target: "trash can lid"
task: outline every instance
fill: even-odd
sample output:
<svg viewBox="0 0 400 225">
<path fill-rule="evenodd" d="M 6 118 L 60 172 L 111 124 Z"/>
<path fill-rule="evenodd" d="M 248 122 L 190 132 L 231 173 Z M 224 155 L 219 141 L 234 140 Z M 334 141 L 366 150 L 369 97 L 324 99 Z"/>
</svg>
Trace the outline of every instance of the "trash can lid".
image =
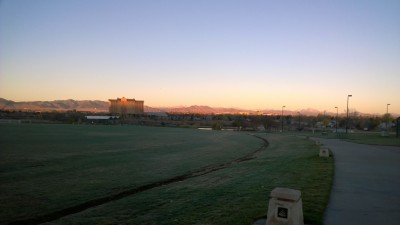
<svg viewBox="0 0 400 225">
<path fill-rule="evenodd" d="M 300 199 L 301 195 L 301 191 L 293 189 L 277 187 L 278 188 L 274 188 L 271 192 L 271 197 L 273 198 L 277 198 L 289 200 L 296 201 Z"/>
</svg>

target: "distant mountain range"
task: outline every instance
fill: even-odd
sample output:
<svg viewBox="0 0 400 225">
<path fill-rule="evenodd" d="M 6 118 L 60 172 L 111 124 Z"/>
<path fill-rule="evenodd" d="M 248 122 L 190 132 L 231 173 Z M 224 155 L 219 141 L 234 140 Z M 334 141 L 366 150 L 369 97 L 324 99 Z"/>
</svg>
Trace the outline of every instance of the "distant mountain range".
<svg viewBox="0 0 400 225">
<path fill-rule="evenodd" d="M 108 101 L 90 100 L 74 100 L 70 99 L 66 100 L 44 101 L 30 101 L 16 102 L 6 99 L 0 98 L 0 110 L 19 110 L 26 111 L 24 110 L 35 111 L 65 111 L 72 110 L 94 112 L 108 112 Z M 165 112 L 170 113 L 193 114 L 237 114 L 241 113 L 252 114 L 267 114 L 280 115 L 282 110 L 261 110 L 259 111 L 233 108 L 227 108 L 203 106 L 194 105 L 187 107 L 186 106 L 180 107 L 166 107 L 158 108 L 146 106 L 144 108 L 144 112 Z M 313 109 L 304 109 L 299 112 L 303 115 L 319 115 L 320 111 Z M 285 110 L 285 114 L 297 115 L 297 111 L 291 111 Z"/>
<path fill-rule="evenodd" d="M 43 101 L 36 101 L 16 102 L 0 98 L 0 110 L 21 110 L 44 111 L 54 111 L 52 110 L 61 111 L 73 110 L 82 111 L 91 111 L 102 112 L 108 111 L 108 102 L 102 101 L 94 101 L 88 100 L 78 101 L 70 99 L 68 100 Z"/>
</svg>

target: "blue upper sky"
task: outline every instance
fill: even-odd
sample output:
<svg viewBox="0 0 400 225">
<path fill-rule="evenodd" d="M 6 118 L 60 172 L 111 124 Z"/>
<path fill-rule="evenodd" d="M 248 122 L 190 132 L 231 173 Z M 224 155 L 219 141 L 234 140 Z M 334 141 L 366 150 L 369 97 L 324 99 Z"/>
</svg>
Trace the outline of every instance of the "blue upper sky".
<svg viewBox="0 0 400 225">
<path fill-rule="evenodd" d="M 279 108 L 283 105 L 292 110 L 307 108 L 334 111 L 335 105 L 343 112 L 348 94 L 353 94 L 350 107 L 363 112 L 384 113 L 389 102 L 391 111 L 400 113 L 400 0 L 343 0 L 329 1 L 310 0 L 282 1 L 274 0 L 252 1 L 184 0 L 180 1 L 144 0 L 140 1 L 130 0 L 67 0 L 2 0 L 0 4 L 0 97 L 17 101 L 30 100 L 79 99 L 105 100 L 122 96 L 144 100 L 147 106 L 205 105 L 255 109 Z"/>
</svg>

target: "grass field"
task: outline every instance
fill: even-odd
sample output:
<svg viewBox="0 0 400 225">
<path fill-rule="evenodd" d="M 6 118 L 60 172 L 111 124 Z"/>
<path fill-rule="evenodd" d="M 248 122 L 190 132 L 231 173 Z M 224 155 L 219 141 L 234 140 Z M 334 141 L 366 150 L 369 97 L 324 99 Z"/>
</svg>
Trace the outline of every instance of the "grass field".
<svg viewBox="0 0 400 225">
<path fill-rule="evenodd" d="M 95 199 L 113 195 L 140 186 L 207 168 L 211 165 L 220 165 L 261 149 L 253 159 L 227 164 L 225 168 L 188 179 L 160 186 L 113 201 L 52 221 L 51 224 L 252 224 L 256 218 L 266 217 L 269 192 L 275 187 L 280 186 L 302 190 L 305 222 L 315 224 L 322 224 L 323 211 L 327 203 L 332 180 L 333 166 L 333 158 L 323 159 L 318 157 L 318 149 L 312 141 L 288 136 L 257 134 L 271 142 L 267 148 L 263 148 L 265 142 L 246 133 L 232 132 L 204 131 L 192 129 L 163 128 L 128 126 L 25 125 L 7 125 L 1 124 L 0 132 L 0 223 L 5 224 L 46 214 Z"/>
<path fill-rule="evenodd" d="M 359 132 L 344 134 L 346 133 L 338 133 L 338 134 L 330 132 L 323 135 L 320 132 L 313 134 L 310 132 L 302 132 L 299 134 L 323 138 L 331 138 L 340 139 L 356 143 L 365 144 L 379 145 L 394 146 L 400 146 L 400 137 L 396 137 L 396 133 L 392 132 L 389 136 L 382 136 L 380 132 Z M 291 133 L 297 135 L 300 133 Z"/>
</svg>

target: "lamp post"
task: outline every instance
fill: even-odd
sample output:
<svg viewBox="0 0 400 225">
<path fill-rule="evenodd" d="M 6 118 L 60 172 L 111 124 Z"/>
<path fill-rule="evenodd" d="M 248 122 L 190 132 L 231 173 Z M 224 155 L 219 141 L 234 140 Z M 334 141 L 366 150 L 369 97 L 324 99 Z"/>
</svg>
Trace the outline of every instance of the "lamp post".
<svg viewBox="0 0 400 225">
<path fill-rule="evenodd" d="M 336 123 L 336 135 L 338 131 L 338 108 L 336 105 L 335 107 L 337 110 L 336 121 L 335 125 Z"/>
<path fill-rule="evenodd" d="M 282 106 L 282 110 L 281 121 L 281 132 L 283 132 L 283 108 L 285 108 L 285 106 Z"/>
<path fill-rule="evenodd" d="M 390 104 L 387 104 L 387 113 L 386 117 L 387 115 L 386 122 L 386 131 L 388 131 L 388 123 L 389 117 L 388 108 Z"/>
<path fill-rule="evenodd" d="M 349 98 L 353 96 L 352 95 L 348 95 L 347 98 L 347 112 L 346 127 L 346 134 L 348 134 L 348 127 L 349 123 L 348 125 L 349 121 L 349 107 L 348 106 Z"/>
</svg>

